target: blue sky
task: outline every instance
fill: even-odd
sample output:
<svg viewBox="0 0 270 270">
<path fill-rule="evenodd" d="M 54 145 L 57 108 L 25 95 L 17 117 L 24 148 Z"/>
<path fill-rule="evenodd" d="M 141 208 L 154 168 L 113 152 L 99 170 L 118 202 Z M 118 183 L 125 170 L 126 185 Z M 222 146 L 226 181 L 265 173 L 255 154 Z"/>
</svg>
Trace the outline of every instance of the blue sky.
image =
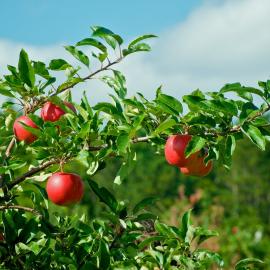
<svg viewBox="0 0 270 270">
<path fill-rule="evenodd" d="M 1 2 L 1 7 L 0 26 L 1 24 L 0 38 L 36 45 L 45 45 L 63 42 L 75 42 L 88 35 L 90 25 L 101 25 L 111 29 L 127 38 L 130 38 L 143 33 L 159 33 L 182 21 L 184 21 L 190 12 L 201 4 L 203 0 L 172 0 L 168 1 L 160 0 L 138 0 L 134 1 L 120 0 L 111 1 L 89 0 L 81 0 L 77 1 L 71 0 L 8 0 Z"/>
</svg>

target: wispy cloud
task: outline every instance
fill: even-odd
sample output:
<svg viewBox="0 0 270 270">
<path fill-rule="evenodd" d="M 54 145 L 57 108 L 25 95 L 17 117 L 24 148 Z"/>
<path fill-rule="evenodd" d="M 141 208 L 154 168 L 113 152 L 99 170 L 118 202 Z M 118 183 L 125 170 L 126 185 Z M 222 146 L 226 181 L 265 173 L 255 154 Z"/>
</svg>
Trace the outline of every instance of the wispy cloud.
<svg viewBox="0 0 270 270">
<path fill-rule="evenodd" d="M 220 88 L 224 83 L 231 82 L 240 81 L 244 83 L 255 85 L 258 80 L 263 80 L 269 78 L 270 72 L 270 56 L 269 52 L 270 42 L 270 36 L 269 32 L 270 18 L 269 14 L 270 6 L 270 1 L 266 0 L 241 0 L 237 1 L 231 0 L 220 3 L 213 4 L 214 1 L 207 1 L 204 5 L 193 12 L 186 21 L 161 34 L 159 39 L 153 47 L 153 52 L 149 55 L 139 56 L 126 62 L 123 67 L 127 74 L 129 79 L 129 83 L 132 89 L 143 89 L 149 93 L 159 84 L 163 84 L 166 90 L 180 97 L 181 95 L 197 88 L 204 90 L 214 90 Z"/>
</svg>

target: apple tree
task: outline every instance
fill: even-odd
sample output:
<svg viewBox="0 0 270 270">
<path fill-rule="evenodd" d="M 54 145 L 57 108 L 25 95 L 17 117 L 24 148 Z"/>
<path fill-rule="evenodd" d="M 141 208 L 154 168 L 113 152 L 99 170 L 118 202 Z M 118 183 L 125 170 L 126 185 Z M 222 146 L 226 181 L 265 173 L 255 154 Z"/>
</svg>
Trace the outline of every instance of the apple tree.
<svg viewBox="0 0 270 270">
<path fill-rule="evenodd" d="M 114 182 L 116 188 L 125 180 L 136 165 L 136 151 L 135 144 L 146 143 L 164 156 L 169 165 L 177 166 L 182 173 L 195 176 L 199 179 L 211 172 L 213 164 L 230 168 L 232 156 L 238 140 L 247 137 L 263 151 L 270 136 L 269 122 L 265 116 L 270 109 L 270 81 L 260 82 L 258 88 L 243 86 L 239 83 L 228 84 L 217 91 L 204 93 L 198 89 L 185 96 L 180 100 L 166 94 L 161 87 L 157 89 L 155 99 L 149 100 L 140 93 L 133 96 L 128 95 L 125 77 L 115 66 L 133 53 L 151 51 L 147 40 L 156 36 L 145 34 L 126 44 L 119 35 L 103 27 L 91 27 L 92 34 L 73 45 L 65 46 L 65 50 L 74 58 L 73 62 L 63 59 L 53 59 L 48 63 L 30 59 L 26 51 L 21 49 L 17 66 L 7 65 L 8 73 L 0 78 L 0 94 L 8 99 L 1 104 L 0 119 L 0 152 L 1 156 L 0 179 L 1 194 L 0 199 L 0 260 L 1 269 L 181 269 L 209 269 L 214 266 L 223 269 L 223 260 L 217 253 L 201 248 L 200 244 L 208 238 L 218 236 L 215 231 L 193 226 L 190 219 L 191 210 L 183 214 L 178 227 L 169 226 L 161 222 L 147 207 L 155 202 L 153 198 L 146 198 L 131 208 L 127 201 L 120 201 L 108 190 L 91 178 L 105 168 L 111 159 L 118 158 L 122 160 L 118 173 L 107 180 Z M 111 88 L 111 102 L 100 102 L 94 105 L 90 104 L 85 91 L 79 103 L 72 101 L 72 95 L 79 85 L 86 87 L 85 82 L 93 79 L 100 80 Z M 90 188 L 102 204 L 106 204 L 107 209 L 103 216 L 92 219 L 82 214 L 62 215 L 60 209 L 66 207 L 71 209 L 82 202 Z M 238 270 L 263 263 L 257 259 L 244 259 L 235 266 Z M 79 166 L 79 170 L 71 170 L 74 161 Z"/>
</svg>

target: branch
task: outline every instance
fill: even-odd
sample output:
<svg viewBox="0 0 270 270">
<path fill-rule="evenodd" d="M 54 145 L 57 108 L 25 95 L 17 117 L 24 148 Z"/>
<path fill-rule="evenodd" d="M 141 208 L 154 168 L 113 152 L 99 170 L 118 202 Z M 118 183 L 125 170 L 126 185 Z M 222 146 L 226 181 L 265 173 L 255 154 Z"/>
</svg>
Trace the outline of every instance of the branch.
<svg viewBox="0 0 270 270">
<path fill-rule="evenodd" d="M 139 137 L 131 139 L 130 142 L 135 144 L 136 143 L 144 142 L 148 142 L 151 137 L 152 136 L 147 136 L 143 137 Z M 102 144 L 104 145 L 96 146 L 90 146 L 86 149 L 89 151 L 98 151 L 106 148 L 110 145 L 106 144 Z"/>
<path fill-rule="evenodd" d="M 146 142 L 148 142 L 152 136 L 146 136 L 144 137 L 140 137 L 134 138 L 130 141 L 133 143 Z"/>
<path fill-rule="evenodd" d="M 105 66 L 99 69 L 94 72 L 83 78 L 81 79 L 84 81 L 91 79 L 92 77 L 101 72 L 106 70 L 110 67 L 120 62 L 123 58 L 122 56 L 120 57 L 114 61 L 112 62 L 110 62 Z M 79 83 L 81 82 L 74 82 L 74 83 L 61 89 L 61 91 L 53 93 L 50 97 L 58 95 L 58 94 L 63 92 L 69 89 L 74 87 L 75 86 Z"/>
<path fill-rule="evenodd" d="M 9 209 L 15 209 L 24 211 L 29 212 L 37 216 L 42 217 L 42 215 L 36 210 L 28 207 L 17 205 L 0 205 L 0 211 L 6 210 Z"/>
<path fill-rule="evenodd" d="M 22 182 L 27 178 L 32 176 L 41 171 L 54 164 L 60 163 L 59 162 L 59 160 L 57 159 L 49 161 L 48 161 L 39 166 L 32 169 L 21 176 L 17 178 L 11 182 L 7 184 L 8 189 L 10 189 L 14 187 L 16 185 Z"/>
<path fill-rule="evenodd" d="M 22 182 L 27 178 L 32 176 L 39 172 L 40 172 L 52 165 L 55 164 L 59 163 L 61 161 L 58 159 L 53 159 L 55 160 L 48 161 L 39 166 L 34 168 L 22 175 L 17 178 L 11 182 L 6 185 L 8 189 L 10 189 L 14 187 L 16 185 Z M 133 138 L 131 141 L 131 143 L 148 142 L 150 137 L 146 136 L 145 137 Z M 88 149 L 90 151 L 98 151 L 107 147 L 108 147 L 108 144 L 102 144 L 104 145 L 96 146 L 89 146 Z M 68 158 L 71 159 L 71 157 Z"/>
<path fill-rule="evenodd" d="M 245 123 L 249 123 L 256 119 L 257 118 L 264 115 L 264 114 L 270 110 L 270 103 L 264 110 L 260 111 L 259 111 L 251 117 L 246 119 L 242 125 L 236 125 L 234 126 L 230 129 L 228 131 L 216 132 L 215 131 L 206 133 L 203 135 L 208 135 L 216 137 L 219 136 L 225 136 L 229 134 L 236 133 L 241 131 L 241 126 Z M 270 124 L 269 122 L 269 124 L 265 124 L 259 127 L 268 127 Z"/>
</svg>

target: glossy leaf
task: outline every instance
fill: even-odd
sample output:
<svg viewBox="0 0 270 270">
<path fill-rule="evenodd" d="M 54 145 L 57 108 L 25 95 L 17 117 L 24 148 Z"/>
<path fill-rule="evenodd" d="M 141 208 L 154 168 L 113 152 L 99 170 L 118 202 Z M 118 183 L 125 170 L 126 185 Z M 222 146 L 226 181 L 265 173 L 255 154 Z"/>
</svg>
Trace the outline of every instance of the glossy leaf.
<svg viewBox="0 0 270 270">
<path fill-rule="evenodd" d="M 128 47 L 129 49 L 131 48 L 138 43 L 143 40 L 151 38 L 155 38 L 158 36 L 151 34 L 147 34 L 149 35 L 144 35 L 139 37 L 135 39 L 131 42 L 130 43 Z"/>
<path fill-rule="evenodd" d="M 95 39 L 91 38 L 86 38 L 82 40 L 77 43 L 76 46 L 92 46 L 99 49 L 100 50 L 105 53 L 106 51 L 107 53 L 107 49 L 106 46 L 105 46 L 100 42 Z"/>
<path fill-rule="evenodd" d="M 52 70 L 56 70 L 56 71 L 68 69 L 67 68 L 72 66 L 66 61 L 62 59 L 54 59 L 50 61 L 49 66 L 48 68 Z"/>
<path fill-rule="evenodd" d="M 116 48 L 117 42 L 120 46 L 123 42 L 123 39 L 118 35 L 114 33 L 110 30 L 103 27 L 97 26 L 93 26 L 95 27 L 91 27 L 92 31 L 93 31 L 92 36 L 97 37 L 99 37 L 103 39 L 114 49 Z"/>
<path fill-rule="evenodd" d="M 20 79 L 30 87 L 33 87 L 35 83 L 35 76 L 34 69 L 31 64 L 29 60 L 28 55 L 25 50 L 21 49 L 19 60 L 18 67 L 20 78 Z"/>
<path fill-rule="evenodd" d="M 64 48 L 69 52 L 78 60 L 88 67 L 89 67 L 89 62 L 90 64 L 88 56 L 86 55 L 81 51 L 76 49 L 76 47 L 72 46 L 65 46 Z"/>
</svg>

